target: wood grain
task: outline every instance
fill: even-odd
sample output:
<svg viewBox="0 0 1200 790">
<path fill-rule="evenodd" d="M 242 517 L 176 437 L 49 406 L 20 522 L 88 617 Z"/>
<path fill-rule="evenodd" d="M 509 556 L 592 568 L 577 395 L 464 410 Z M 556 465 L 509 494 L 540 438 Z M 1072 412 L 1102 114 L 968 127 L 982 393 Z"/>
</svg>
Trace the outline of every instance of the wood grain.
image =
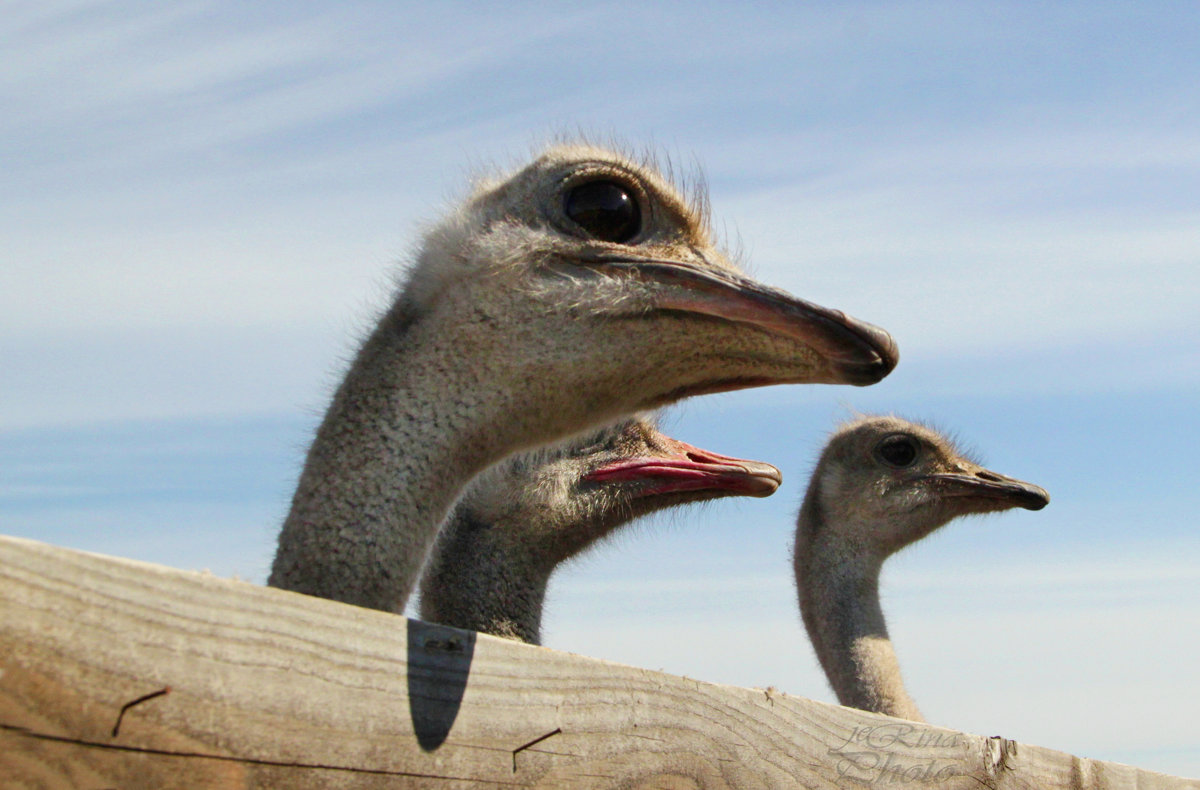
<svg viewBox="0 0 1200 790">
<path fill-rule="evenodd" d="M 211 576 L 0 537 L 0 788 L 422 788 L 495 787 L 688 789 L 889 787 L 990 788 L 1200 788 L 1200 783 L 1006 741 L 895 720 L 785 695 L 711 684 L 498 639 Z"/>
</svg>

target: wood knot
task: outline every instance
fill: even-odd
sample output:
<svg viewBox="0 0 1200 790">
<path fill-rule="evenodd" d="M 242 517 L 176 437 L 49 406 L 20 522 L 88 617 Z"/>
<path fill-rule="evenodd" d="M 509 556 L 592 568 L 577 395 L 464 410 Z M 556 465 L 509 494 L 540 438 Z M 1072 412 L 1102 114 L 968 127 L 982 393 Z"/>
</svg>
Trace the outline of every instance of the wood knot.
<svg viewBox="0 0 1200 790">
<path fill-rule="evenodd" d="M 1011 759 L 1016 757 L 1018 748 L 1017 742 L 998 736 L 991 736 L 986 743 L 986 767 L 988 776 L 994 777 L 1004 770 L 1011 770 L 1009 763 Z"/>
</svg>

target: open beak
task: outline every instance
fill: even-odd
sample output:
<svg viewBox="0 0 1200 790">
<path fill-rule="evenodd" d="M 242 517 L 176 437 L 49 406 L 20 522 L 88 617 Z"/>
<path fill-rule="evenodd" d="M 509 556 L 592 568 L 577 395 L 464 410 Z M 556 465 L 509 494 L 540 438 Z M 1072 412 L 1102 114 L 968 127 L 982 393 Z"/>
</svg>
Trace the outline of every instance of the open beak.
<svg viewBox="0 0 1200 790">
<path fill-rule="evenodd" d="M 992 500 L 1007 507 L 1020 507 L 1030 510 L 1041 510 L 1051 501 L 1049 495 L 1045 489 L 1030 483 L 995 473 L 985 469 L 980 469 L 970 473 L 945 473 L 928 475 L 924 479 L 938 486 L 942 495 L 954 497 L 967 497 Z"/>
<path fill-rule="evenodd" d="M 760 497 L 769 496 L 777 490 L 782 480 L 780 471 L 770 464 L 720 455 L 671 439 L 662 454 L 627 458 L 599 467 L 586 475 L 585 479 L 600 482 L 643 482 L 647 486 L 636 493 L 641 497 L 668 493 L 711 490 L 733 495 Z"/>
<path fill-rule="evenodd" d="M 898 349 L 892 337 L 883 329 L 855 319 L 841 312 L 798 299 L 785 292 L 733 273 L 676 261 L 642 258 L 611 253 L 597 253 L 586 260 L 591 266 L 630 269 L 646 280 L 665 286 L 654 297 L 656 308 L 702 314 L 757 327 L 767 332 L 793 339 L 814 350 L 829 366 L 828 383 L 864 386 L 877 383 L 892 371 L 898 362 Z M 810 376 L 803 381 L 817 381 Z"/>
</svg>

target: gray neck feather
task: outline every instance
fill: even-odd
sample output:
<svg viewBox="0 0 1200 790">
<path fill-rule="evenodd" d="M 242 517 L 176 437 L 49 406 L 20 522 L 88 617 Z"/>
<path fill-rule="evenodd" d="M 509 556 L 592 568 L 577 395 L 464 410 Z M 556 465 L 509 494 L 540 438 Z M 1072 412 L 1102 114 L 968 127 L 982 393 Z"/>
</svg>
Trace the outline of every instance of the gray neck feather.
<svg viewBox="0 0 1200 790">
<path fill-rule="evenodd" d="M 634 517 L 663 504 L 661 500 L 644 499 L 635 504 L 619 493 L 619 487 L 551 496 L 532 488 L 534 482 L 517 474 L 484 474 L 460 500 L 443 528 L 420 585 L 420 616 L 424 620 L 540 644 L 544 603 L 550 576 L 564 561 L 584 551 Z M 506 501 L 497 504 L 498 493 L 507 487 L 518 492 Z"/>
<path fill-rule="evenodd" d="M 825 513 L 811 489 L 801 512 L 794 559 L 800 607 L 805 625 L 819 660 L 841 704 L 852 707 L 916 721 L 925 721 L 904 686 L 899 666 L 887 629 L 879 598 L 879 575 L 885 555 L 881 556 L 869 546 L 859 545 L 846 538 L 846 534 L 870 534 L 869 529 L 844 529 L 847 525 L 834 529 L 824 522 Z"/>
<path fill-rule="evenodd" d="M 442 521 L 463 486 L 473 475 L 511 448 L 514 441 L 500 432 L 506 422 L 484 411 L 488 401 L 473 402 L 460 394 L 463 381 L 471 381 L 470 361 L 453 344 L 431 336 L 419 337 L 421 322 L 396 329 L 403 324 L 394 309 L 363 347 L 334 398 L 312 444 L 282 531 L 269 585 L 357 605 L 394 612 L 402 612 Z"/>
<path fill-rule="evenodd" d="M 421 582 L 420 617 L 425 620 L 540 645 L 540 628 L 546 591 L 555 564 L 540 557 L 539 553 L 493 525 L 473 521 L 470 512 L 461 507 L 456 509 L 443 529 Z"/>
</svg>

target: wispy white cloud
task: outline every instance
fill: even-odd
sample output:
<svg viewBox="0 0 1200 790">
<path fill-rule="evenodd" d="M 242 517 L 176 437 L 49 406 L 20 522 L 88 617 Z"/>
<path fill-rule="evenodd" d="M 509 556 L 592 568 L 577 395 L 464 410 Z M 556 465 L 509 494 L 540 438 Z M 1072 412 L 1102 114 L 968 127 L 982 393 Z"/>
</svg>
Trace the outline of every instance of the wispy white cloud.
<svg viewBox="0 0 1200 790">
<path fill-rule="evenodd" d="M 86 329 L 33 338 L 7 339 L 0 343 L 5 382 L 0 391 L 0 428 L 82 424 L 118 420 L 161 419 L 239 414 L 318 414 L 333 391 L 343 360 L 353 352 L 344 327 L 332 324 L 323 332 L 217 331 L 211 328 L 89 333 Z"/>
<path fill-rule="evenodd" d="M 518 54 L 580 24 L 581 14 L 561 14 L 532 25 L 525 14 L 473 13 L 469 24 L 449 24 L 451 17 L 420 10 L 380 15 L 373 9 L 350 6 L 309 13 L 257 14 L 245 9 L 174 5 L 158 8 L 110 6 L 100 11 L 52 20 L 9 36 L 11 62 L 19 65 L 0 86 L 13 109 L 0 124 L 4 134 L 50 136 L 50 144 L 34 147 L 47 154 L 77 153 L 62 163 L 58 156 L 34 159 L 39 171 L 58 166 L 121 167 L 142 163 L 178 167 L 166 157 L 195 156 L 257 143 L 256 155 L 267 160 L 293 146 L 335 149 L 380 139 L 384 130 L 371 127 L 382 122 L 402 137 L 428 128 L 448 106 L 433 100 L 439 87 L 504 64 Z M 426 112 L 405 113 L 405 105 L 415 105 Z"/>
<path fill-rule="evenodd" d="M 1019 26 L 999 20 L 985 33 L 972 14 L 936 6 L 956 36 L 926 29 L 919 6 L 887 11 L 820 11 L 789 27 L 738 12 L 739 24 L 770 30 L 756 51 L 767 62 L 793 55 L 793 71 L 765 70 L 734 93 L 714 74 L 748 53 L 741 36 L 689 45 L 720 28 L 724 11 L 679 21 L 679 37 L 657 54 L 631 49 L 659 19 L 649 10 L 620 42 L 586 34 L 589 25 L 614 23 L 608 11 L 545 15 L 528 8 L 449 26 L 441 14 L 411 9 L 397 16 L 361 6 L 281 17 L 184 5 L 150 11 L 110 4 L 73 8 L 10 33 L 17 69 L 0 85 L 15 109 L 0 126 L 8 145 L 28 148 L 8 170 L 15 224 L 8 235 L 17 263 L 8 273 L 5 319 L 11 325 L 103 320 L 78 295 L 110 302 L 109 317 L 229 317 L 238 323 L 302 322 L 315 308 L 300 292 L 339 293 L 331 260 L 358 272 L 381 267 L 379 250 L 403 252 L 416 219 L 430 216 L 464 173 L 463 161 L 536 138 L 529 130 L 558 118 L 618 118 L 612 111 L 596 114 L 596 100 L 641 67 L 637 87 L 621 93 L 620 125 L 648 129 L 663 112 L 702 150 L 713 144 L 694 132 L 682 103 L 717 108 L 793 83 L 808 65 L 822 68 L 803 77 L 804 91 L 819 92 L 844 79 L 822 58 L 845 64 L 855 40 L 896 53 L 923 47 L 965 55 L 974 46 L 1006 47 Z M 847 136 L 837 113 L 795 118 L 788 128 L 744 126 L 738 139 L 715 127 L 714 186 L 722 220 L 738 226 L 761 276 L 892 327 L 907 348 L 949 351 L 1060 342 L 1120 328 L 1159 331 L 1190 319 L 1197 278 L 1186 276 L 1197 207 L 1122 190 L 1100 205 L 1071 200 L 1087 183 L 1176 170 L 1177 193 L 1194 184 L 1197 150 L 1187 112 L 1146 122 L 1145 100 L 1110 112 L 1120 124 L 1100 126 L 1065 114 L 1028 123 L 990 117 L 947 126 L 945 116 L 897 111 L 892 135 L 875 139 Z M 570 74 L 590 60 L 612 66 L 596 81 L 565 85 L 550 66 L 563 58 Z M 547 91 L 506 107 L 529 82 L 496 83 L 506 68 L 526 77 L 545 73 Z M 278 293 L 280 310 L 210 298 L 221 281 L 229 295 Z M 681 73 L 646 71 L 664 53 L 686 54 Z M 502 92 L 470 108 L 469 80 Z M 967 61 L 958 70 L 978 78 L 995 64 Z M 858 82 L 848 96 L 861 104 L 878 89 Z M 354 241 L 365 234 L 384 244 L 366 255 Z M 238 245 L 211 245 L 221 237 L 237 236 Z M 31 314 L 29 293 L 40 293 L 36 315 Z M 743 186 L 771 177 L 767 189 Z M 369 285 L 356 298 L 378 298 Z M 917 73 L 935 67 L 915 60 Z"/>
</svg>

